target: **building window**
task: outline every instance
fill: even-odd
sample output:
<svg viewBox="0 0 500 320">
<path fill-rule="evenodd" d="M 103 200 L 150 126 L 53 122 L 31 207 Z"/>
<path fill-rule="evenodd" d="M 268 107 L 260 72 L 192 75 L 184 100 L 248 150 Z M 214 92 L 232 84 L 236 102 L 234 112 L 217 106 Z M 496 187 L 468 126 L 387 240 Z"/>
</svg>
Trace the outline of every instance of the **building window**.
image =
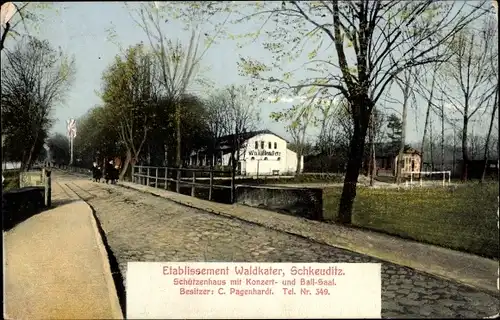
<svg viewBox="0 0 500 320">
<path fill-rule="evenodd" d="M 258 141 L 255 141 L 255 149 L 258 149 Z"/>
<path fill-rule="evenodd" d="M 271 149 L 272 147 L 272 143 L 270 142 L 268 142 L 268 149 Z"/>
<path fill-rule="evenodd" d="M 251 160 L 255 160 L 255 157 L 251 157 Z"/>
<path fill-rule="evenodd" d="M 261 149 L 264 149 L 264 141 L 261 141 Z"/>
<path fill-rule="evenodd" d="M 268 158 L 266 157 L 262 160 L 268 160 Z"/>
<path fill-rule="evenodd" d="M 274 142 L 274 149 L 277 149 L 277 142 Z"/>
</svg>

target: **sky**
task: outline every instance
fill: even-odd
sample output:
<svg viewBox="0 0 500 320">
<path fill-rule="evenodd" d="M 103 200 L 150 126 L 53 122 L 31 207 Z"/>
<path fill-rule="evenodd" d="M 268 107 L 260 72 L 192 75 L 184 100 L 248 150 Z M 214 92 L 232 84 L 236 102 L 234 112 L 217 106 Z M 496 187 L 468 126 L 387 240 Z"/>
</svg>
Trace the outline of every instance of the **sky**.
<svg viewBox="0 0 500 320">
<path fill-rule="evenodd" d="M 77 118 L 85 114 L 90 108 L 102 102 L 97 93 L 101 88 L 101 75 L 105 69 L 120 52 L 120 46 L 124 48 L 142 41 L 147 42 L 146 33 L 135 24 L 128 11 L 121 2 L 62 2 L 53 4 L 58 10 L 43 10 L 44 23 L 38 28 L 30 28 L 30 33 L 40 38 L 49 40 L 53 47 L 60 47 L 65 54 L 74 56 L 76 63 L 76 78 L 63 104 L 56 107 L 55 112 L 56 122 L 52 132 L 66 133 L 66 119 Z M 237 65 L 240 55 L 245 56 L 257 57 L 265 61 L 270 59 L 270 53 L 263 48 L 262 40 L 238 50 L 235 41 L 224 40 L 208 50 L 202 62 L 205 72 L 204 76 L 209 78 L 217 89 L 234 84 L 249 84 L 249 77 L 239 76 Z M 289 138 L 283 123 L 277 123 L 270 119 L 269 113 L 291 106 L 294 97 L 286 96 L 277 103 L 266 102 L 259 104 L 261 116 L 260 129 L 268 129 Z M 409 114 L 407 136 L 409 141 L 417 141 L 421 139 L 424 109 L 420 104 L 417 108 L 412 108 Z M 168 32 L 187 42 L 181 25 L 167 24 Z M 244 33 L 259 27 L 255 24 L 232 25 L 232 33 Z M 401 92 L 397 89 L 392 89 L 389 96 L 401 101 Z M 117 36 L 115 40 L 110 42 L 108 29 L 113 26 Z M 5 47 L 12 47 L 16 39 L 9 38 Z M 400 105 L 395 104 L 390 107 L 400 113 Z M 475 130 L 480 131 L 486 127 L 480 123 Z M 310 137 L 314 136 L 316 130 L 310 130 Z M 451 108 L 447 107 L 448 112 L 452 112 Z M 433 120 L 436 124 L 438 119 Z"/>
</svg>

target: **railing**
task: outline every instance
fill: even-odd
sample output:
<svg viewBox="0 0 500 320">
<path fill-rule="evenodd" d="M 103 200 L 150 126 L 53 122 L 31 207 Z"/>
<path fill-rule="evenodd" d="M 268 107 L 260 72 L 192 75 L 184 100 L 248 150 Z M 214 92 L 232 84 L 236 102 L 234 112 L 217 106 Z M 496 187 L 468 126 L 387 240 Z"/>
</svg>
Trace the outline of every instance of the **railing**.
<svg viewBox="0 0 500 320">
<path fill-rule="evenodd" d="M 90 169 L 88 168 L 77 167 L 73 166 L 63 165 L 55 165 L 47 168 L 50 168 L 59 169 L 75 173 L 86 175 L 91 175 L 92 173 Z"/>
<path fill-rule="evenodd" d="M 234 203 L 235 183 L 234 175 L 227 177 L 227 174 L 232 172 L 216 170 L 196 168 L 183 168 L 163 167 L 141 166 L 136 165 L 132 167 L 132 182 L 157 188 L 162 187 L 167 191 L 169 187 L 169 182 L 175 183 L 175 191 L 180 194 L 181 185 L 186 185 L 191 186 L 191 196 L 195 197 L 196 189 L 197 188 L 209 189 L 208 200 L 212 201 L 214 189 L 231 189 L 231 203 Z M 230 180 L 230 185 L 215 184 L 213 180 Z M 198 183 L 197 180 L 203 180 L 208 181 L 208 184 L 204 183 Z"/>
</svg>

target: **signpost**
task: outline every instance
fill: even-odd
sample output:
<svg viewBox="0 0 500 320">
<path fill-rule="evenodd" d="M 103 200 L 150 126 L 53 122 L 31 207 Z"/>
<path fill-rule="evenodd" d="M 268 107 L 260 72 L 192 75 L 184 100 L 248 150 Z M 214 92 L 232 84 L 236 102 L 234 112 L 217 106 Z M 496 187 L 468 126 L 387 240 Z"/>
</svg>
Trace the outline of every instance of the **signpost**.
<svg viewBox="0 0 500 320">
<path fill-rule="evenodd" d="M 74 156 L 73 149 L 74 139 L 76 136 L 76 120 L 74 119 L 70 119 L 68 120 L 67 121 L 67 129 L 70 145 L 70 161 L 69 165 L 71 166 L 73 163 L 73 154 Z"/>
</svg>

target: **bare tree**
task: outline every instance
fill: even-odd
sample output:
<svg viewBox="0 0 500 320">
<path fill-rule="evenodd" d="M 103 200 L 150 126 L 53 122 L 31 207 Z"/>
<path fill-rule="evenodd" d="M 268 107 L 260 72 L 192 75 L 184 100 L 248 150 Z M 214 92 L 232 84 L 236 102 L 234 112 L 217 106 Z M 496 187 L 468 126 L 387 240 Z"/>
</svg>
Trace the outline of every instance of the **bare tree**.
<svg viewBox="0 0 500 320">
<path fill-rule="evenodd" d="M 296 158 L 297 163 L 296 168 L 296 175 L 299 175 L 301 173 L 302 165 L 303 165 L 302 161 L 307 145 L 306 137 L 307 132 L 312 120 L 312 114 L 311 109 L 306 108 L 297 118 L 293 119 L 291 123 L 287 126 L 287 130 L 290 134 L 292 138 L 292 141 L 295 145 L 297 149 L 296 152 Z"/>
<path fill-rule="evenodd" d="M 172 6 L 169 2 L 162 3 L 151 2 L 144 4 L 139 4 L 139 8 L 131 13 L 133 20 L 146 33 L 149 43 L 153 49 L 157 59 L 160 72 L 159 79 L 167 97 L 176 103 L 175 111 L 176 139 L 177 145 L 176 164 L 179 168 L 182 164 L 181 155 L 182 143 L 181 134 L 181 122 L 182 106 L 180 99 L 192 85 L 194 81 L 201 80 L 197 76 L 202 58 L 214 42 L 220 31 L 220 27 L 216 30 L 214 35 L 210 37 L 200 29 L 200 21 L 206 12 L 202 10 L 196 10 L 198 3 L 193 7 L 188 3 L 177 3 Z M 186 46 L 180 41 L 173 41 L 167 37 L 171 35 L 166 31 L 164 24 L 173 16 L 187 18 L 191 32 L 189 41 Z M 199 47 L 203 36 L 207 41 L 204 46 Z"/>
<path fill-rule="evenodd" d="M 481 181 L 484 181 L 488 165 L 489 153 L 490 148 L 491 136 L 500 98 L 499 100 L 498 65 L 498 46 L 490 46 L 490 50 L 489 54 L 490 62 L 491 69 L 493 73 L 492 81 L 494 85 L 496 85 L 492 108 L 491 109 L 491 115 L 490 122 L 487 135 L 485 141 L 484 154 L 483 159 L 484 163 L 483 172 L 481 177 Z M 491 32 L 495 32 L 494 38 L 496 38 L 496 43 L 498 43 L 498 34 L 494 31 L 498 26 L 498 22 L 491 21 L 488 31 Z M 499 2 L 495 1 L 495 8 L 498 17 L 498 3 Z M 498 159 L 498 152 L 497 157 Z"/>
<path fill-rule="evenodd" d="M 320 125 L 320 131 L 318 135 L 317 147 L 319 148 L 319 152 L 329 156 L 333 155 L 334 150 L 333 146 L 333 142 L 335 133 L 334 119 L 334 103 L 333 99 L 326 103 L 320 104 L 318 107 L 319 116 L 316 117 L 315 123 Z"/>
<path fill-rule="evenodd" d="M 446 78 L 441 81 L 441 89 L 450 104 L 461 114 L 462 120 L 462 157 L 463 163 L 461 177 L 462 180 L 467 180 L 467 175 L 468 161 L 470 160 L 467 143 L 470 120 L 484 107 L 485 102 L 489 100 L 494 94 L 496 86 L 491 83 L 492 71 L 489 53 L 492 51 L 489 48 L 495 44 L 494 40 L 494 33 L 489 26 L 490 22 L 486 22 L 479 32 L 470 28 L 462 30 L 454 40 L 450 41 L 449 47 L 453 54 L 448 67 L 443 74 Z"/>
<path fill-rule="evenodd" d="M 421 75 L 417 74 L 413 79 L 416 86 L 412 86 L 414 91 L 426 100 L 427 104 L 425 115 L 424 125 L 421 143 L 420 144 L 421 159 L 424 161 L 425 152 L 424 151 L 426 144 L 426 140 L 429 129 L 429 125 L 430 121 L 431 111 L 437 109 L 437 104 L 433 101 L 435 100 L 436 82 L 439 69 L 443 62 L 439 63 L 436 63 L 431 66 L 431 73 L 430 80 L 428 77 L 424 77 L 424 79 L 429 81 L 424 81 L 421 79 Z M 420 165 L 420 174 L 422 171 L 424 166 Z M 422 177 L 421 173 L 419 177 Z"/>
<path fill-rule="evenodd" d="M 235 186 L 234 181 L 236 173 L 239 169 L 241 155 L 245 152 L 247 146 L 244 142 L 245 133 L 255 130 L 259 119 L 259 114 L 255 103 L 255 99 L 250 96 L 246 87 L 230 86 L 222 92 L 219 98 L 221 103 L 224 107 L 224 115 L 222 119 L 222 127 L 226 135 L 231 139 L 230 143 L 231 147 L 230 164 L 232 168 L 231 173 L 233 181 L 231 197 L 233 202 L 235 193 Z"/>
<path fill-rule="evenodd" d="M 322 103 L 315 98 L 317 97 L 312 97 L 310 100 L 306 100 L 302 103 L 294 105 L 290 108 L 280 112 L 272 112 L 270 115 L 271 119 L 278 121 L 284 121 L 289 123 L 286 127 L 292 138 L 292 141 L 296 148 L 297 159 L 296 174 L 300 174 L 302 157 L 307 146 L 306 139 L 306 135 L 307 131 L 314 122 L 314 113 L 318 108 L 321 109 L 321 107 L 317 107 L 315 106 Z M 328 115 L 329 109 L 323 109 L 324 114 Z M 325 121 L 322 125 L 326 125 Z"/>
<path fill-rule="evenodd" d="M 6 139 L 14 139 L 16 148 L 20 148 L 19 160 L 22 164 L 22 169 L 29 169 L 33 160 L 37 155 L 37 151 L 41 146 L 52 124 L 52 111 L 57 104 L 62 102 L 72 82 L 75 73 L 74 62 L 51 48 L 47 41 L 41 41 L 34 38 L 25 37 L 18 43 L 12 51 L 8 51 L 2 61 L 1 77 L 2 125 L 2 135 L 6 134 Z"/>
<path fill-rule="evenodd" d="M 219 93 L 211 96 L 209 98 L 205 103 L 207 111 L 207 115 L 206 122 L 211 135 L 211 150 L 208 150 L 211 157 L 211 166 L 213 167 L 215 164 L 216 157 L 215 153 L 218 147 L 219 142 L 221 137 L 225 134 L 226 129 L 224 125 L 224 120 L 226 120 L 226 109 L 227 105 L 224 94 Z"/>
<path fill-rule="evenodd" d="M 403 96 L 402 113 L 402 117 L 401 121 L 402 125 L 401 130 L 401 140 L 399 144 L 398 159 L 396 165 L 396 183 L 399 184 L 401 183 L 402 175 L 402 167 L 404 164 L 404 157 L 403 159 L 406 143 L 406 134 L 407 120 L 408 108 L 410 103 L 411 95 L 410 88 L 411 90 L 411 69 L 406 69 L 403 73 L 403 77 L 401 78 L 398 77 L 396 82 L 400 87 L 402 91 Z"/>
<path fill-rule="evenodd" d="M 348 145 L 353 133 L 353 127 L 351 119 L 350 108 L 349 102 L 345 99 L 341 98 L 337 99 L 324 99 L 314 105 L 312 112 L 316 111 L 318 115 L 313 118 L 312 124 L 319 125 L 320 127 L 320 131 L 318 135 L 318 140 L 317 144 L 320 149 L 320 152 L 327 155 L 333 155 L 333 153 L 343 149 L 348 150 Z"/>
<path fill-rule="evenodd" d="M 225 106 L 221 124 L 225 134 L 232 137 L 232 143 L 231 164 L 233 168 L 233 171 L 235 171 L 240 160 L 243 146 L 244 148 L 243 141 L 245 133 L 255 130 L 260 116 L 255 100 L 255 99 L 250 96 L 246 87 L 242 87 L 230 86 L 224 90 L 220 98 L 223 105 Z"/>
<path fill-rule="evenodd" d="M 377 173 L 376 150 L 376 144 L 383 140 L 384 136 L 383 128 L 384 122 L 384 116 L 378 108 L 375 108 L 371 115 L 368 132 L 368 142 L 370 147 L 368 167 L 368 174 L 370 178 L 370 186 L 374 186 L 374 180 Z"/>
</svg>

